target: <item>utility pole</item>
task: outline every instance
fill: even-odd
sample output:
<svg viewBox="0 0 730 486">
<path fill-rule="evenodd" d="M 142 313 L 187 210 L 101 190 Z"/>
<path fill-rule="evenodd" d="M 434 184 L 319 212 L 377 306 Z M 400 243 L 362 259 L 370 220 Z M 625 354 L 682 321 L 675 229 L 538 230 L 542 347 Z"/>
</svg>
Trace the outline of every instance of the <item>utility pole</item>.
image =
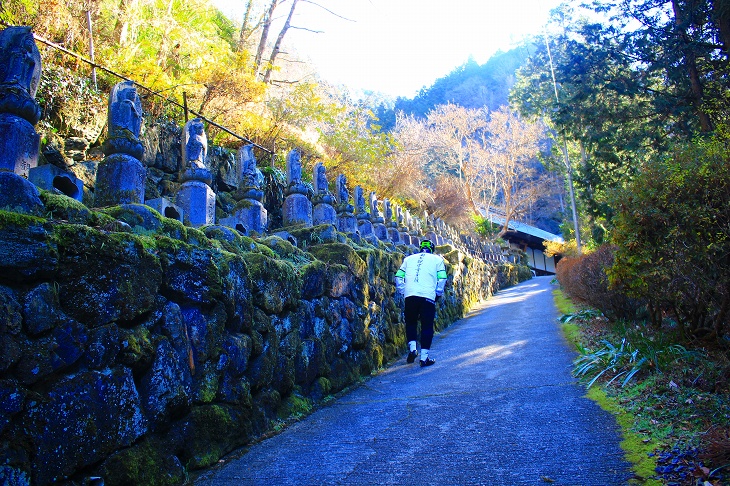
<svg viewBox="0 0 730 486">
<path fill-rule="evenodd" d="M 577 250 L 578 254 L 581 255 L 581 242 L 577 212 L 574 191 L 574 186 L 572 176 L 572 166 L 569 159 L 567 142 L 564 130 L 562 134 L 563 142 L 563 146 L 564 164 L 566 168 L 568 179 L 574 228 Z M 547 35 L 544 35 L 545 42 L 547 51 L 556 101 L 559 106 L 559 97 L 552 58 Z"/>
<path fill-rule="evenodd" d="M 86 10 L 85 13 L 87 22 L 89 38 L 89 49 L 90 59 L 93 63 L 95 62 L 94 45 L 93 38 L 92 23 L 91 14 L 90 10 Z M 95 89 L 97 89 L 97 83 L 96 68 L 92 63 L 92 79 Z"/>
</svg>

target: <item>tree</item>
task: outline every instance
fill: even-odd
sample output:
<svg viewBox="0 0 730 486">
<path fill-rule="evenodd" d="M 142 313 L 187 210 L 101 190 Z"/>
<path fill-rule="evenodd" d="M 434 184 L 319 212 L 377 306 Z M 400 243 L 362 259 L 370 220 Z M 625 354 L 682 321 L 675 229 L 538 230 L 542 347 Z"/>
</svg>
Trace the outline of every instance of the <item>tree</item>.
<svg viewBox="0 0 730 486">
<path fill-rule="evenodd" d="M 258 74 L 260 69 L 264 51 L 268 40 L 268 36 L 273 20 L 273 15 L 279 0 L 272 0 L 264 16 L 261 35 L 254 60 L 254 71 Z"/>
<path fill-rule="evenodd" d="M 251 31 L 249 23 L 251 17 L 251 13 L 253 5 L 253 0 L 248 0 L 246 6 L 241 26 L 239 33 L 239 37 L 238 41 L 237 46 L 238 51 L 242 51 L 244 48 L 249 35 L 250 35 Z"/>
<path fill-rule="evenodd" d="M 504 235 L 509 229 L 509 224 L 512 220 L 519 219 L 528 209 L 530 204 L 538 200 L 550 187 L 550 179 L 540 165 L 538 158 L 540 151 L 540 143 L 545 137 L 545 126 L 539 122 L 529 122 L 507 107 L 491 113 L 484 135 L 484 156 L 476 159 L 474 168 L 485 189 L 482 193 L 485 202 L 495 197 L 504 217 L 504 222 L 498 236 Z M 488 188 L 496 186 L 497 194 L 491 194 Z"/>
<path fill-rule="evenodd" d="M 276 59 L 280 51 L 282 42 L 286 33 L 291 26 L 291 22 L 298 0 L 292 0 L 292 4 L 287 18 L 278 36 L 269 59 L 268 65 L 266 69 L 263 81 L 267 84 L 269 82 L 271 73 Z"/>
<path fill-rule="evenodd" d="M 410 199 L 421 202 L 429 199 L 428 190 L 429 185 L 424 170 L 428 157 L 427 128 L 423 122 L 418 120 L 413 116 L 399 112 L 396 116 L 395 126 L 393 131 L 394 145 L 395 149 L 385 161 L 384 167 L 377 171 L 375 182 L 384 197 L 397 197 L 404 200 Z"/>
<path fill-rule="evenodd" d="M 466 195 L 466 199 L 474 215 L 481 214 L 477 206 L 473 188 L 476 176 L 474 164 L 474 156 L 478 149 L 478 133 L 485 128 L 487 122 L 486 111 L 482 109 L 469 109 L 453 104 L 447 104 L 438 106 L 428 114 L 427 120 L 429 143 L 439 163 L 435 167 L 438 172 L 446 172 L 457 176 L 463 186 Z"/>
<path fill-rule="evenodd" d="M 656 158 L 645 166 L 638 177 L 624 189 L 616 193 L 615 202 L 618 212 L 613 240 L 618 246 L 609 276 L 613 285 L 648 303 L 654 324 L 659 326 L 666 315 L 674 317 L 683 331 L 711 330 L 719 340 L 730 327 L 730 200 L 730 165 L 726 162 L 730 156 L 726 143 L 715 140 L 703 141 L 678 146 L 672 153 Z"/>
<path fill-rule="evenodd" d="M 584 163 L 577 168 L 576 181 L 581 199 L 593 217 L 611 219 L 612 213 L 607 194 L 612 188 L 621 187 L 635 177 L 639 168 L 654 154 L 667 151 L 670 141 L 689 140 L 715 126 L 727 116 L 730 98 L 727 94 L 728 63 L 720 45 L 713 41 L 719 34 L 711 19 L 709 1 L 630 0 L 625 2 L 597 2 L 597 10 L 611 15 L 601 23 L 583 21 L 573 9 L 565 8 L 554 12 L 552 23 L 560 28 L 547 38 L 553 55 L 556 81 L 560 91 L 560 103 L 556 104 L 549 77 L 547 49 L 538 42 L 528 64 L 520 71 L 518 84 L 510 97 L 522 113 L 546 117 L 559 133 L 565 133 L 569 141 L 585 149 Z"/>
</svg>

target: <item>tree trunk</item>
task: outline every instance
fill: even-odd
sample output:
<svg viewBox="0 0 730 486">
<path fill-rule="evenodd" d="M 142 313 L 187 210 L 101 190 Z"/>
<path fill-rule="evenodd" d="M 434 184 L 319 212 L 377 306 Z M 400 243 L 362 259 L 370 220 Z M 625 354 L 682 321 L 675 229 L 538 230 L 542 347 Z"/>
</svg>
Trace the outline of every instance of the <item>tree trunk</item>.
<svg viewBox="0 0 730 486">
<path fill-rule="evenodd" d="M 675 23 L 683 45 L 683 51 L 685 63 L 688 72 L 690 83 L 690 87 L 692 94 L 692 101 L 696 109 L 700 124 L 700 128 L 702 132 L 708 132 L 712 131 L 712 124 L 709 116 L 702 107 L 704 99 L 704 92 L 697 67 L 696 58 L 696 53 L 694 52 L 691 39 L 687 32 L 689 26 L 686 18 L 677 0 L 672 0 L 672 4 L 675 17 Z"/>
<path fill-rule="evenodd" d="M 268 83 L 270 78 L 271 73 L 277 56 L 280 50 L 283 39 L 291 24 L 291 20 L 297 4 L 298 0 L 293 0 L 291 8 L 289 14 L 285 23 L 277 38 L 276 42 L 274 46 L 269 60 L 269 64 L 266 70 L 264 77 L 264 83 Z"/>
<path fill-rule="evenodd" d="M 248 0 L 242 23 L 241 29 L 239 34 L 239 38 L 237 47 L 238 51 L 243 51 L 245 43 L 249 35 L 248 30 L 248 26 L 253 3 L 253 0 Z"/>
<path fill-rule="evenodd" d="M 258 74 L 265 47 L 267 42 L 269 30 L 273 19 L 273 14 L 278 4 L 278 0 L 272 0 L 266 13 L 264 18 L 261 39 L 260 39 L 254 63 L 254 71 Z"/>
<path fill-rule="evenodd" d="M 126 42 L 126 38 L 128 30 L 129 21 L 128 20 L 128 12 L 136 0 L 120 0 L 117 17 L 113 32 L 113 41 L 122 47 Z"/>
</svg>

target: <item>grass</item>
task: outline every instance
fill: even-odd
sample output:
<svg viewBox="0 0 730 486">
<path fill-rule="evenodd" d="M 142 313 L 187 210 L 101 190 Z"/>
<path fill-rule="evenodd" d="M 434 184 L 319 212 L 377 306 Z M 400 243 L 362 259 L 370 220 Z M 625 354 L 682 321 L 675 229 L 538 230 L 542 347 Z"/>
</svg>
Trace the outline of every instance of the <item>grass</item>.
<svg viewBox="0 0 730 486">
<path fill-rule="evenodd" d="M 580 353 L 575 362 L 574 372 L 587 386 L 587 396 L 615 415 L 624 437 L 621 445 L 633 467 L 636 484 L 652 485 L 671 484 L 681 486 L 699 484 L 717 486 L 730 483 L 730 363 L 726 350 L 709 348 L 700 342 L 680 343 L 672 327 L 657 330 L 639 323 L 611 322 L 597 312 L 574 305 L 560 290 L 554 290 L 556 305 L 563 315 L 560 322 L 567 337 Z"/>
</svg>

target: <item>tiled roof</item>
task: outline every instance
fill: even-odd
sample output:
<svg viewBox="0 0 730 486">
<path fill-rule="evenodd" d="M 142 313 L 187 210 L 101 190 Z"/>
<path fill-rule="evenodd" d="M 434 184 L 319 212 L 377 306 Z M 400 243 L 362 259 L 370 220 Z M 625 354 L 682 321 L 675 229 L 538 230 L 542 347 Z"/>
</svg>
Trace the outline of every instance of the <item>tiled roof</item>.
<svg viewBox="0 0 730 486">
<path fill-rule="evenodd" d="M 511 220 L 508 226 L 510 230 L 522 233 L 546 240 L 562 243 L 565 241 L 561 236 L 550 233 L 546 231 L 524 223 Z M 504 224 L 505 218 L 500 216 L 493 215 L 489 215 L 488 218 L 492 223 L 502 225 Z"/>
</svg>

